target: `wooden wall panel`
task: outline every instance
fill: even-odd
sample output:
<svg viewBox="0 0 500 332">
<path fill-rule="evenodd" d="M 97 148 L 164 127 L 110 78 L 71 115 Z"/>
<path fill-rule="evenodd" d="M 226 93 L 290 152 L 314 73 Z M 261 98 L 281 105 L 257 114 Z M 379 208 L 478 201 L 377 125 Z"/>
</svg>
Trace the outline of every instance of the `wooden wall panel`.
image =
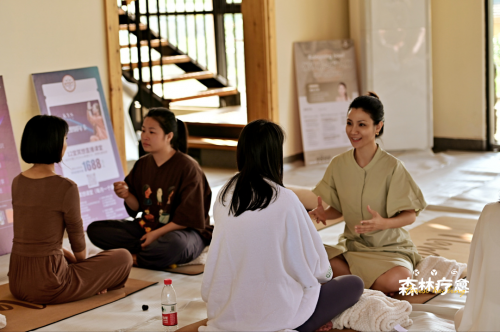
<svg viewBox="0 0 500 332">
<path fill-rule="evenodd" d="M 125 173 L 127 173 L 125 142 L 125 123 L 123 105 L 123 94 L 121 78 L 122 74 L 120 56 L 119 33 L 119 17 L 117 4 L 116 0 L 104 0 L 106 20 L 106 32 L 107 46 L 108 64 L 110 113 L 117 145 L 123 167 Z"/>
<path fill-rule="evenodd" d="M 245 52 L 246 87 L 247 99 L 247 114 L 249 122 L 258 119 L 267 119 L 275 122 L 279 122 L 278 107 L 278 98 L 276 50 L 275 7 L 274 0 L 242 0 L 242 9 L 244 30 Z"/>
</svg>

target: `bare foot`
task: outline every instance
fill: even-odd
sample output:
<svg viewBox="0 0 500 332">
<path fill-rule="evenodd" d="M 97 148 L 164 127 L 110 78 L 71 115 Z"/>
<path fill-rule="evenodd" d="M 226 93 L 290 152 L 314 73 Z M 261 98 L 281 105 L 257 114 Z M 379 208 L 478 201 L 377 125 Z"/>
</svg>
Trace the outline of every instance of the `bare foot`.
<svg viewBox="0 0 500 332">
<path fill-rule="evenodd" d="M 328 322 L 324 325 L 315 331 L 318 331 L 316 332 L 321 331 L 328 331 L 332 329 L 333 327 L 333 323 L 330 321 Z"/>
<path fill-rule="evenodd" d="M 133 262 L 133 266 L 137 266 L 136 267 L 138 266 L 137 260 L 137 256 L 136 254 L 132 254 Z"/>
<path fill-rule="evenodd" d="M 107 293 L 107 289 L 105 289 L 97 293 L 97 295 L 103 294 Z"/>
</svg>

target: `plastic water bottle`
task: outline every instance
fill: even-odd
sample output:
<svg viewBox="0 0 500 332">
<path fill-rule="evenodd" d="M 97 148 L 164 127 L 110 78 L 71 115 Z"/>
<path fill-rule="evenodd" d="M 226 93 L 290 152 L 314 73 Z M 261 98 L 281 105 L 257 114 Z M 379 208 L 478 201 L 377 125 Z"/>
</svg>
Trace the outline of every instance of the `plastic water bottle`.
<svg viewBox="0 0 500 332">
<path fill-rule="evenodd" d="M 162 317 L 163 326 L 166 328 L 165 331 L 176 331 L 178 323 L 177 318 L 177 311 L 176 307 L 177 303 L 176 298 L 176 293 L 172 285 L 172 279 L 165 279 L 161 297 Z"/>
</svg>

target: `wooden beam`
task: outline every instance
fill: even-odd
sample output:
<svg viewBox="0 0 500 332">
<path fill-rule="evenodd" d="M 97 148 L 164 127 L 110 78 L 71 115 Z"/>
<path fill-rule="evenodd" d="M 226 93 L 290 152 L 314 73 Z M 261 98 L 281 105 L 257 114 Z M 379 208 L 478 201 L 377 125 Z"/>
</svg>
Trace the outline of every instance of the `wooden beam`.
<svg viewBox="0 0 500 332">
<path fill-rule="evenodd" d="M 245 49 L 245 62 L 246 82 L 247 104 L 247 112 L 248 122 L 258 119 L 267 119 L 279 123 L 278 97 L 277 74 L 276 39 L 275 16 L 275 0 L 243 0 L 241 7 L 243 18 Z"/>
<path fill-rule="evenodd" d="M 120 56 L 119 31 L 119 14 L 116 0 L 104 0 L 106 23 L 107 49 L 108 61 L 109 96 L 110 105 L 109 106 L 112 123 L 117 146 L 120 157 L 125 174 L 127 174 L 127 169 L 125 143 L 125 123 L 123 103 L 123 92 L 121 79 L 122 75 Z"/>
</svg>

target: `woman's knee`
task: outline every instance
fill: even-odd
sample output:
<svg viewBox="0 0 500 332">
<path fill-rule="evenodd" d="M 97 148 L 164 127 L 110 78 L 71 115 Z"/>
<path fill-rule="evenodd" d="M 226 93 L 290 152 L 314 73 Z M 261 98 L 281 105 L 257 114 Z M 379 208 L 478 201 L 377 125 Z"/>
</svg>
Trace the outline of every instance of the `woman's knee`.
<svg viewBox="0 0 500 332">
<path fill-rule="evenodd" d="M 87 230 L 87 234 L 89 238 L 92 242 L 97 239 L 101 237 L 99 236 L 104 233 L 102 231 L 103 221 L 95 221 L 88 225 Z"/>
<path fill-rule="evenodd" d="M 124 249 L 112 249 L 105 252 L 109 253 L 110 258 L 108 259 L 118 265 L 126 265 L 132 267 L 133 261 L 132 255 L 131 254 L 128 250 Z"/>
<path fill-rule="evenodd" d="M 334 279 L 341 281 L 340 282 L 342 283 L 342 287 L 347 290 L 351 295 L 352 293 L 352 299 L 356 302 L 359 300 L 364 291 L 364 283 L 362 279 L 358 276 L 354 275 L 344 275 L 346 276 L 341 276 Z"/>
<path fill-rule="evenodd" d="M 96 232 L 96 228 L 97 228 L 95 224 L 97 222 L 93 222 L 87 226 L 87 234 L 89 238 L 95 237 L 94 236 L 94 235 Z"/>
<path fill-rule="evenodd" d="M 343 259 L 342 255 L 330 259 L 330 264 L 332 268 L 334 276 L 350 275 L 351 274 L 349 266 L 347 262 Z"/>
<path fill-rule="evenodd" d="M 391 289 L 395 291 L 399 290 L 400 284 L 399 280 L 404 280 L 408 278 L 411 278 L 412 274 L 412 272 L 406 268 L 401 266 L 397 266 L 399 267 L 392 268 L 390 271 L 391 273 L 388 279 L 389 284 Z"/>
<path fill-rule="evenodd" d="M 168 233 L 164 235 L 158 239 L 158 243 L 163 247 L 168 248 L 174 248 L 178 250 L 183 247 L 187 245 L 186 241 L 182 233 L 178 231 L 174 231 Z"/>
<path fill-rule="evenodd" d="M 399 281 L 404 280 L 412 276 L 412 272 L 406 268 L 402 266 L 398 266 L 392 268 L 380 276 L 375 282 L 372 287 L 372 289 L 378 290 L 385 293 L 389 293 L 398 292 L 400 285 Z"/>
</svg>

